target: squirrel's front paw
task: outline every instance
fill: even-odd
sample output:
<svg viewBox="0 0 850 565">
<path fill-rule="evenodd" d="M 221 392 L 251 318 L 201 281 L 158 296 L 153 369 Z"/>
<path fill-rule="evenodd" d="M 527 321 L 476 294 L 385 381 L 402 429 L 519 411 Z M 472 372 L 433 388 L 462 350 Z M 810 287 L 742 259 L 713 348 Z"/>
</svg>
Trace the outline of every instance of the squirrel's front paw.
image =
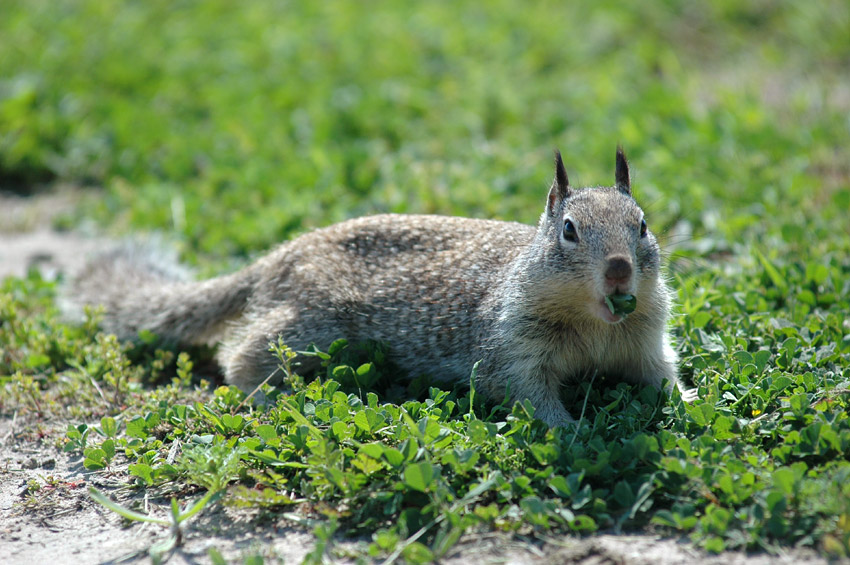
<svg viewBox="0 0 850 565">
<path fill-rule="evenodd" d="M 680 389 L 681 395 L 684 402 L 689 403 L 695 401 L 698 397 L 698 388 L 691 388 L 689 389 Z"/>
<path fill-rule="evenodd" d="M 542 413 L 538 412 L 535 416 L 547 424 L 550 428 L 561 427 L 568 427 L 576 423 L 575 419 L 562 407 L 560 409 L 552 410 Z"/>
</svg>

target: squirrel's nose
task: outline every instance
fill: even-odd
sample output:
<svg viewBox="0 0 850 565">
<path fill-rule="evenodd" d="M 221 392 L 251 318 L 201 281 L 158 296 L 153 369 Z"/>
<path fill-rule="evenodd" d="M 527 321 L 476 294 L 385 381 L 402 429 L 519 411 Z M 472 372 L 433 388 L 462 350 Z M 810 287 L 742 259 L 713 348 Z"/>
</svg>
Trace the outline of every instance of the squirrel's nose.
<svg viewBox="0 0 850 565">
<path fill-rule="evenodd" d="M 632 265 L 630 259 L 621 255 L 609 257 L 607 263 L 605 274 L 606 281 L 612 284 L 623 284 L 628 282 L 632 275 Z"/>
</svg>

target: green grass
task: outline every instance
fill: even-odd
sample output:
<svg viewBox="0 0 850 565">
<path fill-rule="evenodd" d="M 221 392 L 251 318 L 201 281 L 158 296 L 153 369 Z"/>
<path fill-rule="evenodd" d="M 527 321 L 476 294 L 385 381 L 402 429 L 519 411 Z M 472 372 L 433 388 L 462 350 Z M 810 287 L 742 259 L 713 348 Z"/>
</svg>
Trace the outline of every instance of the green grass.
<svg viewBox="0 0 850 565">
<path fill-rule="evenodd" d="M 191 373 L 205 352 L 176 357 L 151 345 L 129 349 L 90 325 L 71 329 L 57 319 L 55 284 L 34 276 L 4 281 L 0 301 L 0 411 L 72 424 L 63 443 L 96 471 L 129 461 L 128 475 L 143 489 L 174 483 L 181 493 L 223 491 L 221 503 L 258 507 L 326 520 L 318 538 L 329 545 L 334 532 L 372 536 L 371 554 L 420 561 L 447 551 L 462 532 L 490 528 L 534 534 L 625 529 L 687 535 L 710 550 L 810 545 L 831 556 L 850 553 L 850 422 L 845 414 L 850 397 L 850 149 L 849 145 L 850 7 L 844 2 L 595 3 L 593 8 L 565 3 L 429 3 L 415 9 L 394 2 L 360 3 L 96 2 L 55 3 L 4 1 L 0 30 L 0 187 L 28 193 L 41 183 L 68 182 L 92 186 L 92 195 L 63 226 L 94 220 L 110 235 L 162 231 L 202 273 L 221 272 L 308 228 L 375 211 L 434 212 L 534 221 L 543 205 L 553 147 L 561 148 L 573 184 L 612 183 L 614 148 L 619 141 L 630 155 L 638 198 L 668 249 L 680 306 L 674 324 L 684 379 L 699 387 L 701 400 L 687 406 L 649 391 L 603 380 L 565 390 L 571 414 L 586 413 L 579 429 L 548 431 L 524 407 L 482 408 L 467 395 L 435 390 L 418 380 L 409 390 L 375 396 L 392 376 L 380 353 L 335 352 L 322 383 L 289 378 L 294 391 L 268 410 L 252 408 L 235 389 L 218 388 L 211 396 Z M 187 446 L 174 462 L 166 458 L 176 439 Z"/>
</svg>

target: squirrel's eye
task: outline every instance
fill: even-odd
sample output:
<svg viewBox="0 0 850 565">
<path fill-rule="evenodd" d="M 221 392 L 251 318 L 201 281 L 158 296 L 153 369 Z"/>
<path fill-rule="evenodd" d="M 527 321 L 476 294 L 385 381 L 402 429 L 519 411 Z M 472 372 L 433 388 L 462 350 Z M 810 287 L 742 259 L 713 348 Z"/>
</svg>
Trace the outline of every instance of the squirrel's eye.
<svg viewBox="0 0 850 565">
<path fill-rule="evenodd" d="M 566 240 L 575 242 L 577 239 L 577 232 L 574 224 L 569 218 L 565 222 L 563 230 L 563 235 Z"/>
<path fill-rule="evenodd" d="M 642 219 L 640 229 L 640 235 L 642 238 L 647 236 L 647 231 L 648 229 L 647 224 L 645 219 Z"/>
</svg>

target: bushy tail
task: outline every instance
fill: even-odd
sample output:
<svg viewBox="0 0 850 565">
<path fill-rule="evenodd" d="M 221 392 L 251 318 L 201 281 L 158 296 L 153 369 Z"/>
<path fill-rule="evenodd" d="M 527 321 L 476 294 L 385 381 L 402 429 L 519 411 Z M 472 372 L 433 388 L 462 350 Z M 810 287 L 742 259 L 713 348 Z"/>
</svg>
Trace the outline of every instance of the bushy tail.
<svg viewBox="0 0 850 565">
<path fill-rule="evenodd" d="M 136 339 L 140 331 L 147 330 L 167 341 L 178 343 L 204 343 L 214 341 L 227 321 L 239 316 L 245 308 L 256 279 L 255 271 L 250 267 L 236 273 L 202 281 L 191 281 L 172 259 L 164 260 L 162 254 L 138 247 L 123 247 L 95 258 L 79 273 L 71 279 L 65 290 L 65 311 L 69 317 L 81 320 L 84 305 L 103 306 L 102 327 L 122 339 Z"/>
</svg>

